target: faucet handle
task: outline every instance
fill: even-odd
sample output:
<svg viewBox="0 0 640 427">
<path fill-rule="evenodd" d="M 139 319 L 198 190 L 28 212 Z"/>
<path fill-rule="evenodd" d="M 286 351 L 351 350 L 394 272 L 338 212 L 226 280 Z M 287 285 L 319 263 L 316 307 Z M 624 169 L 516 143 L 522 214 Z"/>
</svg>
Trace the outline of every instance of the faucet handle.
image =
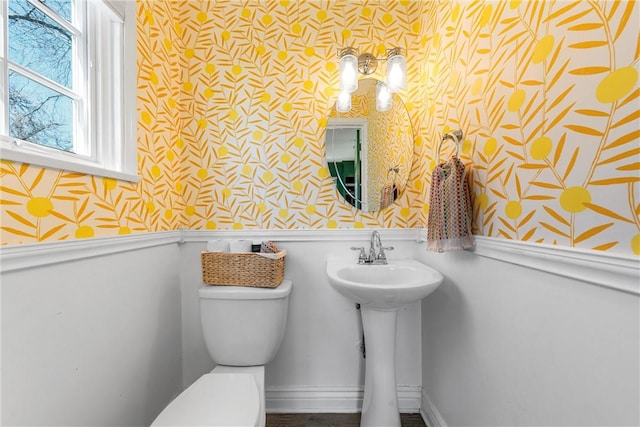
<svg viewBox="0 0 640 427">
<path fill-rule="evenodd" d="M 363 264 L 367 262 L 368 260 L 367 256 L 365 252 L 365 248 L 363 247 L 351 247 L 350 250 L 360 251 L 359 256 L 358 262 L 359 264 Z"/>
<path fill-rule="evenodd" d="M 381 247 L 377 257 L 376 256 L 376 260 L 380 260 L 383 261 L 384 264 L 386 264 L 386 257 L 385 250 L 394 250 L 394 247 L 392 246 L 388 246 L 390 247 Z"/>
</svg>

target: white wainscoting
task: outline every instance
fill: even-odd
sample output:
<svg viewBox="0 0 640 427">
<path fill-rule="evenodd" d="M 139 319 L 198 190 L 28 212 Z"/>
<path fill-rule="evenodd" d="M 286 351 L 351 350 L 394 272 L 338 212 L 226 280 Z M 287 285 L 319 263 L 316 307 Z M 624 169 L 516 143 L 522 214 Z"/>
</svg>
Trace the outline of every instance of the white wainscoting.
<svg viewBox="0 0 640 427">
<path fill-rule="evenodd" d="M 80 426 L 148 426 L 162 409 L 182 388 L 182 364 L 178 234 L 159 233 L 147 235 L 3 248 L 1 281 L 2 365 L 2 425 Z"/>
<path fill-rule="evenodd" d="M 286 276 L 294 280 L 290 321 L 281 352 L 267 370 L 267 400 L 270 411 L 354 411 L 361 403 L 363 365 L 358 349 L 361 332 L 358 313 L 353 306 L 329 286 L 324 274 L 325 258 L 330 254 L 356 258 L 357 254 L 349 250 L 350 246 L 367 245 L 371 230 L 306 230 L 172 231 L 93 239 L 0 247 L 0 270 L 2 274 L 3 336 L 4 373 L 12 360 L 35 358 L 40 340 L 48 341 L 37 333 L 37 325 L 29 319 L 40 319 L 56 307 L 65 307 L 67 332 L 63 329 L 56 331 L 64 336 L 49 343 L 49 370 L 41 372 L 53 378 L 64 369 L 57 355 L 97 354 L 97 343 L 73 343 L 82 336 L 64 335 L 95 319 L 89 308 L 97 299 L 117 316 L 135 306 L 143 324 L 147 324 L 159 310 L 178 318 L 182 331 L 158 332 L 164 344 L 182 341 L 180 372 L 176 372 L 183 388 L 212 367 L 201 337 L 197 299 L 200 270 L 198 253 L 209 239 L 267 239 L 275 241 L 289 251 Z M 493 275 L 525 278 L 537 271 L 549 273 L 545 289 L 565 291 L 569 284 L 575 291 L 574 299 L 565 300 L 567 313 L 580 312 L 584 295 L 591 295 L 593 286 L 636 299 L 640 292 L 638 258 L 607 253 L 477 236 L 475 252 L 464 252 L 462 264 L 458 255 L 425 254 L 422 229 L 380 229 L 383 242 L 397 247 L 388 257 L 408 257 L 422 260 L 443 271 L 449 282 L 443 290 L 458 286 L 457 280 L 471 281 L 474 285 L 463 285 L 464 290 L 491 284 L 471 271 L 461 275 L 460 268 L 471 268 L 484 275 L 489 264 Z M 457 353 L 433 354 L 432 343 L 460 338 L 450 328 L 455 325 L 444 323 L 438 337 L 433 335 L 433 323 L 447 318 L 446 313 L 431 309 L 447 300 L 432 300 L 427 308 L 411 307 L 403 313 L 398 358 L 399 397 L 404 412 L 420 411 L 432 427 L 447 425 L 434 402 L 444 406 L 448 415 L 456 403 L 448 402 L 446 383 L 422 385 L 423 378 L 431 380 L 440 356 L 456 361 Z M 158 403 L 179 391 L 165 385 L 164 391 L 130 397 L 134 401 L 146 400 L 148 407 L 143 415 L 131 409 L 122 409 L 119 396 L 101 399 L 105 415 L 98 411 L 93 419 L 85 413 L 81 423 L 91 425 L 108 419 L 106 412 L 121 412 L 121 424 L 137 424 L 135 420 L 148 419 Z M 130 354 L 152 358 L 144 339 L 136 343 L 137 332 L 119 328 L 117 321 L 112 325 L 100 324 L 107 336 L 126 335 Z M 469 299 L 464 303 L 474 305 L 509 304 L 510 290 L 509 294 L 493 293 L 494 302 Z M 176 292 L 167 311 L 167 300 L 149 299 L 144 291 Z M 593 336 L 596 344 L 619 346 L 620 342 L 601 334 Z M 32 379 L 31 386 L 50 392 L 55 383 Z M 7 348 L 29 333 L 28 347 L 21 350 Z M 484 339 L 481 332 L 468 330 L 467 339 Z M 167 385 L 176 378 L 170 370 L 163 373 Z M 4 407 L 2 418 L 20 424 Z M 90 402 L 91 394 L 86 394 L 73 405 Z M 12 381 L 2 377 L 5 395 Z M 555 351 L 563 345 L 551 341 L 549 351 Z M 494 321 L 509 323 L 514 319 L 498 317 Z M 40 394 L 36 393 L 20 404 L 26 405 Z M 132 383 L 126 389 L 144 393 Z M 446 369 L 466 369 L 453 363 Z M 501 349 L 495 348 L 493 356 L 499 358 Z M 601 315 L 594 301 L 594 315 Z M 125 378 L 112 375 L 114 383 Z M 464 409 L 473 417 L 474 407 Z M 617 363 L 605 357 L 601 363 Z M 134 363 L 143 365 L 149 362 L 141 359 Z M 117 358 L 117 348 L 108 353 Z M 606 297 L 600 304 L 611 306 Z M 64 400 L 65 390 L 56 397 Z M 546 295 L 536 295 L 543 302 Z"/>
<path fill-rule="evenodd" d="M 640 276 L 637 259 L 600 252 L 507 241 L 479 237 L 475 252 L 431 253 L 422 248 L 416 252 L 416 258 L 440 271 L 445 277 L 443 284 L 422 303 L 423 339 L 423 415 L 434 426 L 447 424 L 462 427 L 496 425 L 581 426 L 592 425 L 607 426 L 638 425 L 640 421 L 640 300 L 637 289 Z"/>
<path fill-rule="evenodd" d="M 266 403 L 268 412 L 357 412 L 361 405 L 364 374 L 364 362 L 359 349 L 362 337 L 362 328 L 359 313 L 350 301 L 336 292 L 329 284 L 325 272 L 326 259 L 330 254 L 350 258 L 357 262 L 358 252 L 350 250 L 351 246 L 368 246 L 371 230 L 280 230 L 258 231 L 245 230 L 240 232 L 206 232 L 188 231 L 183 234 L 181 275 L 183 312 L 184 386 L 188 385 L 213 367 L 201 335 L 197 290 L 201 282 L 199 253 L 210 239 L 239 239 L 272 240 L 287 251 L 285 277 L 293 281 L 293 289 L 290 301 L 288 321 L 284 339 L 277 356 L 266 368 Z M 420 302 L 403 308 L 399 313 L 396 357 L 398 388 L 402 412 L 419 412 L 422 371 Z M 387 253 L 389 258 L 412 258 L 416 247 L 417 231 L 409 229 L 380 229 L 383 244 L 394 246 L 394 250 Z"/>
</svg>

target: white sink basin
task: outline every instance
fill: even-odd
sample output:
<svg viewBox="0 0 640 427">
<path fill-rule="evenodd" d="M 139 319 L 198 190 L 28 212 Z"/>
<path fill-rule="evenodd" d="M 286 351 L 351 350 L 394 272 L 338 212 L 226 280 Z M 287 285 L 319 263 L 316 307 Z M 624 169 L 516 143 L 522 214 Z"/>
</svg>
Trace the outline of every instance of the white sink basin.
<svg viewBox="0 0 640 427">
<path fill-rule="evenodd" d="M 380 309 L 390 309 L 399 308 L 403 305 L 423 299 L 436 289 L 443 280 L 443 276 L 437 271 L 417 261 L 408 259 L 402 260 L 389 260 L 388 265 L 368 265 L 358 264 L 353 260 L 330 258 L 327 262 L 326 272 L 330 283 L 340 293 L 353 301 L 362 305 Z"/>
<path fill-rule="evenodd" d="M 347 260 L 335 258 L 328 258 L 326 267 L 326 271 L 330 284 L 341 294 L 360 305 L 367 352 L 365 372 L 365 389 L 362 407 L 361 427 L 401 427 L 397 398 L 397 390 L 395 374 L 395 343 L 397 316 L 398 311 L 403 305 L 421 300 L 435 290 L 443 280 L 443 276 L 437 271 L 415 260 L 389 260 L 387 265 L 357 264 L 354 259 Z"/>
</svg>

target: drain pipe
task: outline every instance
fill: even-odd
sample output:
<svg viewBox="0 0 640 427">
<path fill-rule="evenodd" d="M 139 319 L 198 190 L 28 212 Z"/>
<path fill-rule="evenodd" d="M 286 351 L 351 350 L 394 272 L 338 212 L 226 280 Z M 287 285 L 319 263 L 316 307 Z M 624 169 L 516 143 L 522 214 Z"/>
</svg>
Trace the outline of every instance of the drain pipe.
<svg viewBox="0 0 640 427">
<path fill-rule="evenodd" d="M 362 355 L 363 359 L 366 359 L 366 348 L 365 341 L 364 330 L 362 327 L 362 335 L 361 344 L 359 345 L 359 349 Z M 356 310 L 360 311 L 361 307 L 359 303 L 355 303 Z M 362 325 L 362 317 L 360 316 L 361 327 Z"/>
</svg>

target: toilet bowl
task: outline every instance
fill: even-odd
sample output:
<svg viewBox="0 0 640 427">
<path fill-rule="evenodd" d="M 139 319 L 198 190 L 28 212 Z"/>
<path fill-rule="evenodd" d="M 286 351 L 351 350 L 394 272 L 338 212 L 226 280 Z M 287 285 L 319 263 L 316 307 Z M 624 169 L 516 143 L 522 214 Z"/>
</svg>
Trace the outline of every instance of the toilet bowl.
<svg viewBox="0 0 640 427">
<path fill-rule="evenodd" d="M 291 280 L 284 280 L 277 288 L 264 288 L 225 286 L 202 286 L 199 290 L 201 323 L 206 346 L 212 358 L 218 365 L 209 373 L 204 375 L 172 401 L 158 416 L 151 426 L 264 426 L 266 421 L 264 386 L 264 365 L 273 360 L 284 336 L 288 311 L 288 303 L 292 285 Z"/>
</svg>

